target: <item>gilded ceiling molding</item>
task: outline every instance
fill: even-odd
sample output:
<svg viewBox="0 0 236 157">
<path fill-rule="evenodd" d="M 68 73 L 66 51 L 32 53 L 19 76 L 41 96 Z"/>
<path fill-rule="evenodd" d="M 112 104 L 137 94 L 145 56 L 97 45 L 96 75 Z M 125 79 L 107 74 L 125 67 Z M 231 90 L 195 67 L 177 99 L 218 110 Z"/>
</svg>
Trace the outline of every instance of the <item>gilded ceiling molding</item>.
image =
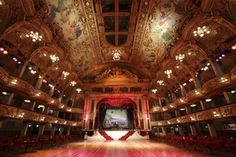
<svg viewBox="0 0 236 157">
<path fill-rule="evenodd" d="M 182 32 L 182 36 L 184 40 L 190 40 L 193 35 L 192 36 L 193 32 L 193 29 L 197 27 L 196 26 L 207 23 L 216 23 L 222 26 L 227 28 L 234 34 L 236 34 L 236 26 L 233 25 L 233 24 L 221 17 L 207 16 L 203 14 L 201 15 L 199 15 L 194 18 L 187 23 L 187 24 L 184 28 Z"/>
<path fill-rule="evenodd" d="M 214 1 L 215 0 L 205 0 L 201 1 L 201 9 L 203 12 L 207 12 L 211 11 Z M 218 1 L 219 0 L 217 0 L 217 1 Z"/>
<path fill-rule="evenodd" d="M 35 9 L 33 0 L 20 0 L 20 2 L 24 11 L 24 12 L 26 15 L 27 16 L 34 16 L 34 15 L 36 11 Z"/>
<path fill-rule="evenodd" d="M 32 53 L 29 59 L 31 63 L 32 61 L 39 69 L 40 67 L 40 71 L 45 72 L 46 68 L 52 64 L 54 63 L 51 61 L 50 60 L 50 55 L 55 55 L 60 58 L 59 59 L 59 60 L 63 60 L 65 56 L 63 50 L 55 44 L 53 43 L 49 43 L 51 44 L 47 44 L 47 46 L 42 46 L 37 49 L 34 51 Z"/>
</svg>

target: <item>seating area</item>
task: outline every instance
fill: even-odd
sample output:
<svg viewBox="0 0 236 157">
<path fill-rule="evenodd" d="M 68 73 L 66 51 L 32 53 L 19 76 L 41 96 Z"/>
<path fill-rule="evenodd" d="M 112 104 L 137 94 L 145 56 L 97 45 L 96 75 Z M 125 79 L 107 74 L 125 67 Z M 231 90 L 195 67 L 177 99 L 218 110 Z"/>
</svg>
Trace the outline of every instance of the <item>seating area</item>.
<svg viewBox="0 0 236 157">
<path fill-rule="evenodd" d="M 169 136 L 158 136 L 154 138 L 152 138 L 156 141 L 170 144 L 182 147 L 189 149 L 193 149 L 199 151 L 204 151 L 208 153 L 214 153 L 212 152 L 219 154 L 220 152 L 236 153 L 236 137 L 218 136 L 207 136 L 199 135 L 195 136 L 189 135 L 188 136 L 182 135 L 171 135 Z"/>
<path fill-rule="evenodd" d="M 0 154 L 5 154 L 6 156 L 5 152 L 22 153 L 30 152 L 35 150 L 40 149 L 56 146 L 67 143 L 80 140 L 81 139 L 80 136 L 76 135 L 57 135 L 53 136 L 47 135 L 43 135 L 41 136 L 32 136 L 14 137 L 8 137 L 4 139 L 0 139 Z"/>
</svg>

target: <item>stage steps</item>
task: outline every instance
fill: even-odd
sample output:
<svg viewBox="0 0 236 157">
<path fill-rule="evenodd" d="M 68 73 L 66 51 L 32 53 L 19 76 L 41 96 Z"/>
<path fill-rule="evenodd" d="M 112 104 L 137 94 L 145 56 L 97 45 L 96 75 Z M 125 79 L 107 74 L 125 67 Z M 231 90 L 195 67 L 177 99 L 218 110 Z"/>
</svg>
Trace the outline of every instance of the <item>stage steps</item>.
<svg viewBox="0 0 236 157">
<path fill-rule="evenodd" d="M 113 138 L 108 135 L 105 131 L 99 131 L 100 135 L 101 135 L 107 140 L 113 140 Z"/>
<path fill-rule="evenodd" d="M 133 131 L 128 131 L 128 133 L 127 133 L 123 136 L 120 138 L 118 139 L 121 140 L 126 140 L 136 132 L 132 130 Z"/>
<path fill-rule="evenodd" d="M 149 139 L 149 137 L 148 135 L 144 136 L 141 136 L 139 131 L 135 130 L 125 130 L 127 131 L 123 130 L 119 131 L 120 130 L 108 131 L 104 131 L 100 130 L 102 131 L 95 131 L 94 135 L 92 136 L 87 136 L 86 140 L 93 141 L 103 141 L 108 140 L 106 141 L 115 140 L 119 140 L 126 141 L 124 140 L 128 141 L 144 139 Z"/>
</svg>

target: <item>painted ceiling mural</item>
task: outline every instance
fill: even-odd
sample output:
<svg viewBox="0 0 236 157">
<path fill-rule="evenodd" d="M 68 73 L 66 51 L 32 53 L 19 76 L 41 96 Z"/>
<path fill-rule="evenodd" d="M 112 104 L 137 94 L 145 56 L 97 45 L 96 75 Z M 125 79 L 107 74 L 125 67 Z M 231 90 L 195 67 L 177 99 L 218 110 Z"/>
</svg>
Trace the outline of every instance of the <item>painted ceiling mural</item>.
<svg viewBox="0 0 236 157">
<path fill-rule="evenodd" d="M 73 64 L 74 64 L 77 71 L 82 73 L 84 71 L 88 70 L 94 63 L 94 58 L 92 58 L 94 50 L 94 47 L 88 32 L 89 31 L 86 22 L 86 18 L 85 14 L 83 10 L 83 7 L 79 1 L 71 0 L 47 0 L 49 11 L 49 16 L 47 20 L 52 23 L 56 24 L 61 28 L 63 33 L 64 39 L 69 46 L 69 53 L 70 53 L 69 57 Z"/>
<path fill-rule="evenodd" d="M 138 50 L 141 52 L 142 64 L 145 68 L 149 69 L 153 72 L 154 72 L 158 69 L 152 69 L 157 67 L 157 65 L 163 58 L 167 52 L 166 51 L 169 45 L 178 37 L 177 30 L 184 20 L 184 7 L 184 0 L 160 0 L 153 3 L 155 7 L 151 8 L 151 11 L 148 20 L 145 32 L 144 31 L 143 39 Z"/>
</svg>

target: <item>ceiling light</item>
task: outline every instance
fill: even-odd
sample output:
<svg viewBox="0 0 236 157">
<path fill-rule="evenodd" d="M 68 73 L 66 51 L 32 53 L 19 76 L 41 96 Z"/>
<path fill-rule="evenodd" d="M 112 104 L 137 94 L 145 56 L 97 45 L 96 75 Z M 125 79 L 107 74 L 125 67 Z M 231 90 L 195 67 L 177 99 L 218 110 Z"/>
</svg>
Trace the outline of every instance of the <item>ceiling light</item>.
<svg viewBox="0 0 236 157">
<path fill-rule="evenodd" d="M 0 50 L 2 53 L 6 55 L 7 53 L 8 55 L 8 51 L 1 47 Z"/>
<path fill-rule="evenodd" d="M 52 63 L 59 61 L 59 57 L 57 55 L 53 54 L 54 55 L 50 55 L 50 60 L 51 58 Z"/>
<path fill-rule="evenodd" d="M 157 83 L 162 86 L 166 85 L 165 84 L 163 80 L 158 80 Z"/>
<path fill-rule="evenodd" d="M 185 109 L 186 108 L 181 108 L 178 110 L 184 111 Z"/>
<path fill-rule="evenodd" d="M 0 0 L 0 5 L 4 5 L 4 1 L 2 0 Z"/>
<path fill-rule="evenodd" d="M 120 60 L 121 52 L 119 49 L 114 49 L 112 52 L 114 62 L 115 61 L 119 61 Z"/>
<path fill-rule="evenodd" d="M 152 89 L 152 91 L 155 95 L 158 90 L 156 89 L 155 89 Z"/>
<path fill-rule="evenodd" d="M 2 94 L 3 95 L 7 95 L 8 93 L 3 91 Z"/>
<path fill-rule="evenodd" d="M 206 101 L 204 102 L 211 102 L 213 100 L 209 98 L 208 98 L 204 100 Z"/>
<path fill-rule="evenodd" d="M 79 88 L 78 88 L 76 89 L 77 93 L 79 93 L 83 90 Z"/>
<path fill-rule="evenodd" d="M 165 70 L 164 72 L 168 77 L 169 79 L 172 73 L 172 70 L 168 69 L 169 70 Z"/>
<path fill-rule="evenodd" d="M 236 45 L 235 43 L 232 47 L 232 50 L 236 50 Z"/>
<path fill-rule="evenodd" d="M 33 126 L 29 124 L 28 127 L 29 127 Z"/>
<path fill-rule="evenodd" d="M 12 84 L 16 85 L 17 84 L 17 80 L 15 79 L 11 81 L 11 85 Z"/>
<path fill-rule="evenodd" d="M 193 34 L 195 37 L 200 36 L 198 37 L 203 37 L 207 34 L 210 34 L 210 30 L 209 27 L 205 26 L 201 26 L 203 27 L 197 27 L 197 30 L 193 31 Z"/>
<path fill-rule="evenodd" d="M 45 57 L 48 55 L 45 53 L 42 55 Z"/>
<path fill-rule="evenodd" d="M 221 77 L 220 79 L 222 83 L 224 83 L 228 81 L 228 79 L 224 77 Z"/>
<path fill-rule="evenodd" d="M 181 62 L 182 62 L 185 57 L 185 54 L 177 54 L 179 55 L 175 56 L 175 59 Z"/>
<path fill-rule="evenodd" d="M 190 107 L 196 107 L 198 105 L 194 104 L 191 104 Z"/>
<path fill-rule="evenodd" d="M 52 84 L 48 84 L 49 87 L 54 88 L 54 86 Z"/>
<path fill-rule="evenodd" d="M 38 41 L 42 41 L 42 35 L 41 35 L 37 32 L 30 31 L 28 34 L 27 32 L 25 36 L 28 38 L 32 38 L 30 39 L 34 42 Z"/>
<path fill-rule="evenodd" d="M 71 81 L 70 84 L 70 86 L 74 87 L 77 83 L 75 81 Z"/>
<path fill-rule="evenodd" d="M 39 127 L 39 125 L 36 125 L 36 127 Z"/>
<path fill-rule="evenodd" d="M 229 91 L 231 92 L 229 93 L 233 94 L 236 93 L 236 90 Z"/>
<path fill-rule="evenodd" d="M 32 102 L 30 100 L 26 99 L 25 98 L 24 102 L 28 103 Z"/>
<path fill-rule="evenodd" d="M 62 73 L 63 75 L 63 77 L 65 80 L 70 73 L 66 71 L 63 71 Z"/>
</svg>

